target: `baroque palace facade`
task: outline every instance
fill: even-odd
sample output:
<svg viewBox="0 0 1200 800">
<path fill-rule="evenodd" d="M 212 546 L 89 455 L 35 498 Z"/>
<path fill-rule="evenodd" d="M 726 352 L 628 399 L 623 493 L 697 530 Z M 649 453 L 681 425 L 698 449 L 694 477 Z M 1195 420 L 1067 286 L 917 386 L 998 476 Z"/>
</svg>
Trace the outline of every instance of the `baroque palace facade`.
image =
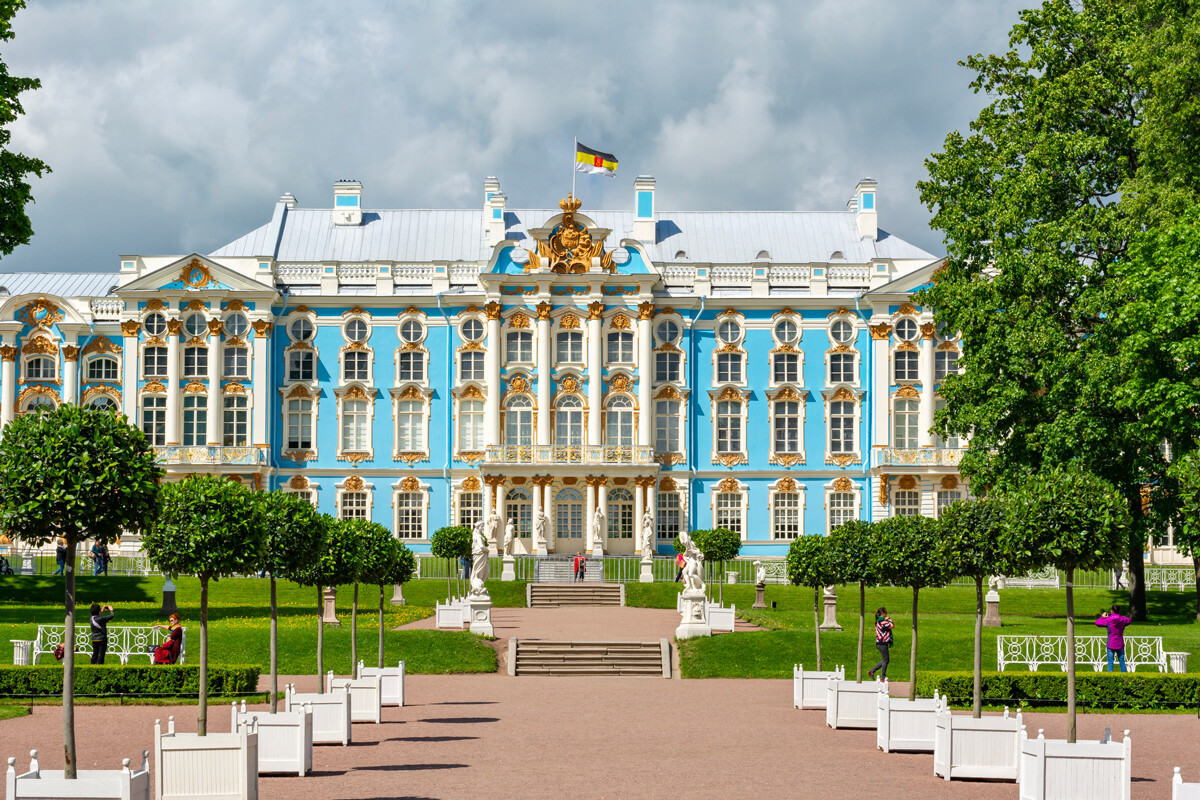
<svg viewBox="0 0 1200 800">
<path fill-rule="evenodd" d="M 605 511 L 608 554 L 640 553 L 639 520 L 651 509 L 662 553 L 680 530 L 724 526 L 742 534 L 744 555 L 781 556 L 796 535 L 825 532 L 845 519 L 919 513 L 931 516 L 969 491 L 957 472 L 959 444 L 930 434 L 939 381 L 957 366 L 959 349 L 910 298 L 940 263 L 929 254 L 878 228 L 875 181 L 861 180 L 845 210 L 829 212 L 659 212 L 653 177 L 634 181 L 632 211 L 590 211 L 570 196 L 551 210 L 510 209 L 496 179 L 486 179 L 481 208 L 456 210 L 365 210 L 359 182 L 338 181 L 331 208 L 303 209 L 289 193 L 280 198 L 268 223 L 207 255 L 123 256 L 112 273 L 5 273 L 0 318 L 0 425 L 38 406 L 74 402 L 114 409 L 145 431 L 169 477 L 213 471 L 252 486 L 302 493 L 326 513 L 378 520 L 420 553 L 443 524 L 472 524 L 490 507 L 517 525 L 517 552 L 533 552 L 532 520 L 548 515 L 550 553 L 589 551 L 595 508 Z"/>
</svg>

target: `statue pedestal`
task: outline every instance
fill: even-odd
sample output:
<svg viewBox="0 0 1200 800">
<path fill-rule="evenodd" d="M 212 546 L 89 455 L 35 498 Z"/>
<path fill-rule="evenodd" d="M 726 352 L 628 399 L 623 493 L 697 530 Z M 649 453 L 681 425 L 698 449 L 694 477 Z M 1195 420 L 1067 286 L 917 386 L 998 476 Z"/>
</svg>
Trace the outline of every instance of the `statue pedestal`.
<svg viewBox="0 0 1200 800">
<path fill-rule="evenodd" d="M 337 591 L 335 587 L 328 587 L 323 592 L 323 601 L 322 620 L 325 625 L 339 626 L 340 622 L 336 616 L 336 601 Z"/>
<path fill-rule="evenodd" d="M 502 559 L 502 569 L 500 579 L 502 581 L 515 581 L 515 557 L 510 554 L 505 554 Z"/>
<path fill-rule="evenodd" d="M 755 585 L 756 593 L 755 603 L 750 608 L 757 609 L 765 609 L 767 608 L 764 597 L 765 589 L 765 585 L 760 583 Z"/>
<path fill-rule="evenodd" d="M 639 582 L 646 583 L 652 583 L 654 579 L 652 567 L 652 559 L 648 558 L 643 558 L 641 562 L 641 571 L 639 577 Z"/>
<path fill-rule="evenodd" d="M 1002 623 L 999 612 L 999 596 L 998 592 L 994 590 L 990 590 L 985 597 L 986 609 L 982 624 L 985 627 L 1001 627 Z"/>
<path fill-rule="evenodd" d="M 835 591 L 829 589 L 824 594 L 824 619 L 819 629 L 826 630 L 841 631 L 842 629 L 836 618 L 837 608 L 837 597 Z"/>
<path fill-rule="evenodd" d="M 703 591 L 691 591 L 685 590 L 681 596 L 681 610 L 682 620 L 676 631 L 676 638 L 683 639 L 704 636 L 711 636 L 711 629 L 707 620 L 707 597 Z"/>
<path fill-rule="evenodd" d="M 406 605 L 406 601 L 403 596 L 401 584 L 394 584 L 394 595 L 390 602 L 390 605 Z"/>
<path fill-rule="evenodd" d="M 492 604 L 489 595 L 485 593 L 481 595 L 468 595 L 467 601 L 469 606 L 470 619 L 469 631 L 474 634 L 489 636 L 494 636 L 494 630 L 491 620 L 491 612 Z"/>
<path fill-rule="evenodd" d="M 161 616 L 167 616 L 178 613 L 175 596 L 176 594 L 176 587 L 170 576 L 166 576 L 162 592 L 162 604 L 157 613 Z"/>
</svg>

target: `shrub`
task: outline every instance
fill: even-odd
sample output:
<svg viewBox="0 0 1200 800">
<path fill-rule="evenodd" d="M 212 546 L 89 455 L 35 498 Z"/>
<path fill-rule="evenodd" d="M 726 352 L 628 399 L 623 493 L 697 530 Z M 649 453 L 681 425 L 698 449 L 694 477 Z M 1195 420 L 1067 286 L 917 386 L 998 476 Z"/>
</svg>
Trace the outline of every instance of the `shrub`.
<svg viewBox="0 0 1200 800">
<path fill-rule="evenodd" d="M 1125 673 L 1089 673 L 1077 674 L 1077 701 L 1081 706 L 1102 709 L 1148 710 L 1196 706 L 1200 701 L 1200 675 L 1193 674 Z M 984 701 L 994 704 L 1018 704 L 1027 700 L 1040 701 L 1035 705 L 1067 705 L 1067 675 L 1063 673 L 1011 672 L 982 674 L 982 694 Z M 917 676 L 918 694 L 930 697 L 936 689 L 953 704 L 971 704 L 974 679 L 972 672 L 927 672 Z"/>
<path fill-rule="evenodd" d="M 199 689 L 199 665 L 78 665 L 75 674 L 76 695 L 97 695 L 130 694 L 195 696 Z M 0 666 L 0 697 L 16 695 L 54 695 L 62 692 L 63 668 L 59 665 L 39 665 L 35 666 Z M 261 668 L 257 666 L 209 666 L 208 673 L 208 696 L 227 696 L 255 692 Z"/>
</svg>

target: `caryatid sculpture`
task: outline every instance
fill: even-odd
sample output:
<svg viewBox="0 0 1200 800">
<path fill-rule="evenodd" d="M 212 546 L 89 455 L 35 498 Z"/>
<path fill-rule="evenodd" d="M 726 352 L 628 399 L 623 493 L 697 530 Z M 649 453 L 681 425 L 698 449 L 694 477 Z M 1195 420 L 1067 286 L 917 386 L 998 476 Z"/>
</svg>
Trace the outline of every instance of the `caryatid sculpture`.
<svg viewBox="0 0 1200 800">
<path fill-rule="evenodd" d="M 599 548 L 603 550 L 606 543 L 605 539 L 606 529 L 606 518 L 602 508 L 597 507 L 591 523 L 592 543 L 593 549 Z"/>
<path fill-rule="evenodd" d="M 650 558 L 653 553 L 655 537 L 655 521 L 653 513 L 650 509 L 646 509 L 641 521 L 641 539 L 640 541 L 643 558 Z"/>
<path fill-rule="evenodd" d="M 535 548 L 539 551 L 546 551 L 548 548 L 548 517 L 544 511 L 539 509 L 538 513 L 534 521 L 534 538 Z"/>
<path fill-rule="evenodd" d="M 503 545 L 503 555 L 513 555 L 513 543 L 515 536 L 515 522 L 510 518 L 507 523 L 504 536 Z"/>
<path fill-rule="evenodd" d="M 485 583 L 490 574 L 489 551 L 488 542 L 482 525 L 477 523 L 472 533 L 472 559 L 469 586 L 469 597 L 487 597 L 487 591 Z"/>
</svg>

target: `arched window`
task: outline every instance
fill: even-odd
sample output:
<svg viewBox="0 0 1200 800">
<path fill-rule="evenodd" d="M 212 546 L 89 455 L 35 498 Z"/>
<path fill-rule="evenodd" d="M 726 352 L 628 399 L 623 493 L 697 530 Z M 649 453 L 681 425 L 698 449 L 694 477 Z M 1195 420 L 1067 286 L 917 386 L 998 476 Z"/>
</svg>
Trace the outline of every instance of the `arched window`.
<svg viewBox="0 0 1200 800">
<path fill-rule="evenodd" d="M 90 358 L 87 363 L 86 372 L 86 381 L 110 382 L 118 380 L 118 363 L 116 357 L 100 355 Z"/>
<path fill-rule="evenodd" d="M 88 407 L 95 409 L 99 409 L 117 413 L 119 407 L 117 402 L 112 396 L 105 394 L 100 394 L 93 397 L 88 403 Z"/>
<path fill-rule="evenodd" d="M 528 396 L 518 395 L 508 399 L 506 403 L 505 434 L 505 444 L 512 446 L 528 446 L 533 444 L 533 423 L 532 404 Z"/>
<path fill-rule="evenodd" d="M 396 452 L 422 452 L 425 448 L 425 425 L 424 402 L 420 400 L 402 400 L 397 403 L 396 416 Z"/>
<path fill-rule="evenodd" d="M 555 445 L 577 447 L 584 445 L 583 413 L 582 404 L 578 396 L 568 395 L 559 398 L 556 404 L 555 425 Z"/>
<path fill-rule="evenodd" d="M 41 381 L 50 381 L 54 380 L 56 375 L 57 359 L 46 356 L 36 356 L 29 358 L 26 362 L 26 369 L 25 374 L 26 380 Z"/>
<path fill-rule="evenodd" d="M 555 504 L 556 518 L 555 533 L 556 538 L 567 538 L 581 540 L 583 536 L 584 498 L 578 490 L 573 488 L 564 488 L 558 492 L 555 498 Z"/>
<path fill-rule="evenodd" d="M 627 489 L 618 487 L 610 491 L 608 495 L 608 528 L 607 535 L 609 539 L 629 539 L 633 538 L 634 520 L 634 500 L 632 495 Z"/>
<path fill-rule="evenodd" d="M 634 414 L 632 401 L 627 397 L 619 395 L 608 400 L 606 407 L 605 445 L 609 446 L 630 447 L 634 445 Z"/>
<path fill-rule="evenodd" d="M 895 402 L 893 418 L 893 430 L 894 434 L 892 446 L 898 448 L 914 449 L 918 447 L 919 403 L 918 398 L 897 398 Z"/>
<path fill-rule="evenodd" d="M 532 515 L 531 496 L 528 490 L 517 488 L 513 488 L 507 493 L 505 501 L 505 527 L 511 519 L 515 526 L 517 536 L 524 538 L 531 536 L 532 524 Z"/>
<path fill-rule="evenodd" d="M 49 411 L 55 409 L 57 405 L 53 399 L 45 395 L 34 395 L 27 400 L 22 408 L 23 413 L 35 413 L 42 410 Z"/>
</svg>

